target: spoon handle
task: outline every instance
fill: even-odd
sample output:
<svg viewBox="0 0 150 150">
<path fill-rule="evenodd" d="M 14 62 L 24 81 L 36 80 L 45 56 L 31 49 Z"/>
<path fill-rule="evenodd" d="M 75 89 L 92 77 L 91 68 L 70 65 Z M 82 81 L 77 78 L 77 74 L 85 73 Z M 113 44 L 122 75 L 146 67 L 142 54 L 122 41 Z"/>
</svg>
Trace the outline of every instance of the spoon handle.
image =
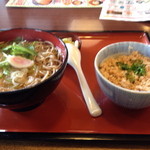
<svg viewBox="0 0 150 150">
<path fill-rule="evenodd" d="M 93 117 L 97 117 L 102 114 L 102 110 L 101 109 L 95 100 L 93 96 L 86 80 L 82 70 L 81 65 L 79 65 L 74 68 L 77 74 L 80 84 L 81 89 L 86 103 L 87 105 L 87 107 L 90 113 Z"/>
</svg>

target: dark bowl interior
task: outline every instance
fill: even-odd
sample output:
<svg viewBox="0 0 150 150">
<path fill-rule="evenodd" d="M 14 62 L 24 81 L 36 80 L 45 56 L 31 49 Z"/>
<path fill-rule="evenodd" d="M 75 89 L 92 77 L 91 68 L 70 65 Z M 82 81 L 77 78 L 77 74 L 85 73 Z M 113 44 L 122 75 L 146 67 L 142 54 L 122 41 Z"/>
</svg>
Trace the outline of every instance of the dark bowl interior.
<svg viewBox="0 0 150 150">
<path fill-rule="evenodd" d="M 64 59 L 63 58 L 63 63 L 61 67 L 54 75 L 50 77 L 46 80 L 32 87 L 22 89 L 13 91 L 5 92 L 0 92 L 0 107 L 6 108 L 14 110 L 28 110 L 28 109 L 38 105 L 44 101 L 46 97 L 47 96 L 54 91 L 54 90 L 58 85 L 62 77 L 67 64 L 68 53 L 65 45 L 61 40 L 54 35 L 50 33 L 39 30 L 29 29 L 13 29 L 9 30 L 0 32 L 0 41 L 11 41 L 17 38 L 17 37 L 21 37 L 26 40 L 30 41 L 41 40 L 46 41 L 50 41 L 59 49 L 60 49 Z"/>
</svg>

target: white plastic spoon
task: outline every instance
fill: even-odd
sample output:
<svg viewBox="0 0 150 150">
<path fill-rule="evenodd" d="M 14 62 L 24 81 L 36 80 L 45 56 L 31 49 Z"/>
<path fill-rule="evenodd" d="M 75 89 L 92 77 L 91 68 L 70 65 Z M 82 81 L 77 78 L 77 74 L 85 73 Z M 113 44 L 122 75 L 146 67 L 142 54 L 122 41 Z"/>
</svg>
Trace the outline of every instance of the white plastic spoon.
<svg viewBox="0 0 150 150">
<path fill-rule="evenodd" d="M 101 115 L 102 114 L 102 110 L 101 109 L 95 100 L 88 85 L 83 73 L 81 66 L 81 55 L 79 50 L 75 45 L 70 43 L 66 43 L 66 44 L 68 51 L 69 55 L 68 56 L 68 64 L 70 64 L 74 69 L 75 70 L 79 80 L 80 85 L 85 101 L 87 105 L 87 107 L 90 113 L 93 117 L 97 117 Z"/>
</svg>

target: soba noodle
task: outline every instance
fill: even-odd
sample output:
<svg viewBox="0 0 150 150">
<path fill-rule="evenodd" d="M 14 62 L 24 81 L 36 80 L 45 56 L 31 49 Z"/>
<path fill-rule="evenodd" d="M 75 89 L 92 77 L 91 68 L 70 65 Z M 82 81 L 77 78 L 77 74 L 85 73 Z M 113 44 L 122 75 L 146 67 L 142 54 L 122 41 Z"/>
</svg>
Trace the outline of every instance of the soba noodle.
<svg viewBox="0 0 150 150">
<path fill-rule="evenodd" d="M 18 43 L 16 43 L 22 46 L 20 47 L 26 48 L 33 49 L 34 54 L 31 49 L 31 54 L 33 53 L 32 58 L 29 54 L 24 55 L 23 57 L 27 57 L 27 59 L 34 61 L 34 64 L 28 67 L 17 68 L 13 66 L 7 62 L 7 57 L 11 56 L 9 55 L 15 55 L 12 53 L 10 54 L 9 45 L 13 45 L 15 43 L 13 42 L 0 42 L 0 87 L 0 91 L 10 91 L 28 87 L 36 84 L 45 80 L 54 74 L 60 67 L 62 63 L 63 59 L 62 55 L 61 54 L 57 48 L 51 42 L 47 41 L 36 41 L 32 42 L 26 41 L 25 40 Z M 22 53 L 20 51 L 18 55 L 16 51 L 16 56 L 20 55 L 22 58 Z"/>
</svg>

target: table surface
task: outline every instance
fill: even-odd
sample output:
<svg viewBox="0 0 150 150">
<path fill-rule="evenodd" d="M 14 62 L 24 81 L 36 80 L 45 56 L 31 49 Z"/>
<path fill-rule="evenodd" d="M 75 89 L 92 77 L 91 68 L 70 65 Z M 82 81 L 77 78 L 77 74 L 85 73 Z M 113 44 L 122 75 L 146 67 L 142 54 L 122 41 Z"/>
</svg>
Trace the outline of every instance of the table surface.
<svg viewBox="0 0 150 150">
<path fill-rule="evenodd" d="M 131 22 L 117 21 L 103 20 L 99 20 L 100 10 L 102 9 L 98 8 L 11 8 L 6 8 L 5 5 L 8 0 L 1 0 L 0 3 L 0 29 L 19 28 L 36 28 L 45 30 L 64 31 L 84 31 L 82 32 L 91 31 L 95 32 L 100 31 L 130 31 L 128 30 L 135 31 L 143 31 L 150 32 L 150 22 Z"/>
<path fill-rule="evenodd" d="M 74 141 L 70 142 L 68 141 L 61 141 L 57 142 L 55 141 L 51 142 L 47 141 L 39 141 L 41 142 L 33 141 L 9 141 L 1 140 L 0 143 L 0 149 L 3 150 L 60 150 L 58 149 L 65 150 L 132 150 L 149 150 L 150 148 L 150 144 L 146 143 L 148 142 L 143 142 L 142 144 L 138 142 L 129 143 L 123 142 L 116 143 L 112 142 L 107 142 L 91 141 Z"/>
<path fill-rule="evenodd" d="M 101 9 L 99 8 L 6 8 L 5 5 L 7 2 L 7 0 L 0 0 L 0 30 L 3 30 L 13 28 L 33 28 L 45 30 L 58 31 L 81 32 L 90 32 L 113 31 L 142 31 L 146 32 L 150 34 L 150 22 L 127 22 L 121 21 L 99 20 L 99 17 Z M 43 141 L 31 141 L 26 139 L 24 140 L 8 140 L 0 139 L 0 149 L 15 149 L 30 150 L 41 150 L 55 149 L 53 150 L 62 149 L 69 149 L 86 150 L 90 149 L 105 150 L 111 149 L 114 150 L 119 149 L 117 150 L 131 149 L 135 150 L 150 149 L 150 143 L 145 141 L 137 142 L 122 142 L 104 141 L 106 142 L 100 141 Z"/>
</svg>

